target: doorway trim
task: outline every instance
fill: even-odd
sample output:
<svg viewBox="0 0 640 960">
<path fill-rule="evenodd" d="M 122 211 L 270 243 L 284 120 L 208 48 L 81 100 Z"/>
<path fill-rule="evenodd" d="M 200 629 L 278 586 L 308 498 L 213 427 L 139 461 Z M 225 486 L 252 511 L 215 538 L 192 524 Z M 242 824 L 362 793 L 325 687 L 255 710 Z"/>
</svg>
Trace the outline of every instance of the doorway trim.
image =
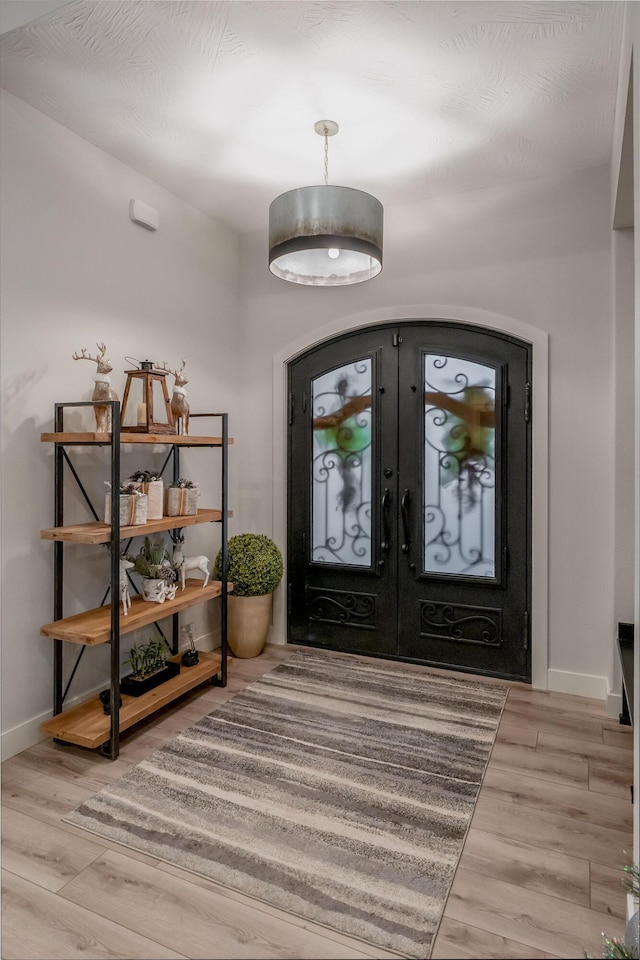
<svg viewBox="0 0 640 960">
<path fill-rule="evenodd" d="M 289 362 L 312 347 L 334 337 L 367 326 L 398 321 L 422 321 L 437 320 L 473 324 L 520 338 L 532 346 L 532 602 L 531 619 L 532 687 L 548 690 L 548 453 L 549 431 L 548 424 L 549 350 L 548 333 L 515 318 L 475 308 L 440 304 L 412 304 L 403 306 L 385 307 L 342 316 L 304 334 L 277 352 L 273 359 L 273 454 L 274 474 L 273 497 L 273 537 L 277 543 L 287 543 L 287 379 Z M 274 600 L 272 640 L 279 643 L 286 642 L 287 589 L 275 592 Z M 287 577 L 285 557 L 284 584 Z"/>
</svg>

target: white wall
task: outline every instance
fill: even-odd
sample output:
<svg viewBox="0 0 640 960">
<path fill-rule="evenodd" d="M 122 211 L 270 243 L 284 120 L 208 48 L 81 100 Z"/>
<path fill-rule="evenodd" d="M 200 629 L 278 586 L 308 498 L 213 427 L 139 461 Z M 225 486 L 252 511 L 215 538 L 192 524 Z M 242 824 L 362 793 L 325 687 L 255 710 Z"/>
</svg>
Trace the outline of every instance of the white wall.
<svg viewBox="0 0 640 960">
<path fill-rule="evenodd" d="M 615 451 L 615 561 L 612 573 L 614 588 L 614 607 L 617 621 L 633 621 L 635 616 L 636 585 L 637 575 L 634 568 L 637 522 L 633 522 L 635 515 L 635 417 L 635 316 L 634 289 L 635 285 L 634 196 L 635 190 L 633 138 L 634 134 L 632 76 L 631 70 L 633 7 L 627 4 L 622 39 L 611 155 L 610 184 L 610 216 L 614 229 L 611 234 L 612 248 L 612 305 L 614 329 Z M 618 653 L 614 652 L 614 677 L 618 688 L 621 676 Z"/>
<path fill-rule="evenodd" d="M 635 514 L 634 491 L 635 428 L 634 423 L 634 365 L 634 229 L 616 229 L 612 235 L 614 345 L 614 375 L 615 409 L 614 433 L 615 441 L 615 522 L 614 565 L 611 572 L 614 594 L 614 612 L 616 621 L 634 622 L 635 612 L 635 579 L 634 560 L 636 525 L 633 520 Z M 614 689 L 621 690 L 621 672 L 618 654 L 613 650 Z"/>
<path fill-rule="evenodd" d="M 637 800 L 640 795 L 640 724 L 637 719 L 640 715 L 640 527 L 640 245 L 638 238 L 640 215 L 640 9 L 637 3 L 627 3 L 625 11 L 614 134 L 612 148 L 611 184 L 610 188 L 612 219 L 621 194 L 628 205 L 629 193 L 633 193 L 633 213 L 625 219 L 634 223 L 634 232 L 624 231 L 616 239 L 614 247 L 615 262 L 619 275 L 616 279 L 616 290 L 624 289 L 624 314 L 617 322 L 625 323 L 629 313 L 633 312 L 634 332 L 634 430 L 634 503 L 628 511 L 628 518 L 634 535 L 633 594 L 633 618 L 635 630 L 634 758 L 634 795 L 636 799 L 634 810 L 634 844 L 633 859 L 636 864 L 640 861 L 640 805 Z M 624 184 L 625 152 L 629 147 L 629 140 L 632 144 L 633 189 Z M 628 136 L 628 102 L 630 69 L 633 61 L 631 137 Z M 621 180 L 624 189 L 620 189 Z M 624 540 L 626 553 L 628 549 Z"/>
<path fill-rule="evenodd" d="M 377 280 L 343 289 L 317 289 L 288 285 L 271 277 L 266 268 L 266 236 L 256 234 L 243 238 L 242 285 L 244 376 L 241 456 L 249 482 L 241 482 L 242 515 L 252 529 L 272 530 L 272 490 L 280 491 L 284 482 L 280 463 L 272 459 L 272 411 L 263 401 L 273 382 L 272 359 L 289 344 L 321 337 L 323 326 L 335 330 L 341 318 L 369 309 L 397 317 L 401 304 L 451 304 L 450 319 L 472 308 L 503 315 L 549 334 L 550 367 L 549 516 L 549 683 L 553 687 L 605 698 L 611 679 L 614 617 L 612 577 L 613 551 L 613 379 L 608 169 L 603 166 L 563 179 L 533 181 L 525 184 L 468 193 L 421 204 L 413 220 L 425 225 L 418 231 L 406 232 L 399 213 L 389 212 L 385 223 L 385 268 Z"/>
<path fill-rule="evenodd" d="M 192 411 L 230 411 L 232 433 L 239 406 L 239 245 L 235 234 L 10 95 L 1 94 L 2 320 L 2 677 L 3 748 L 6 756 L 38 739 L 38 723 L 52 712 L 52 641 L 39 636 L 39 627 L 53 619 L 53 544 L 39 539 L 39 530 L 53 525 L 53 448 L 39 441 L 41 431 L 52 429 L 54 402 L 89 399 L 96 365 L 72 360 L 72 353 L 85 346 L 95 355 L 97 341 L 104 341 L 113 366 L 112 385 L 122 398 L 127 356 L 179 364 L 181 356 L 187 357 L 188 395 Z M 64 551 L 68 568 L 65 614 L 99 603 L 105 587 L 107 550 L 72 546 Z M 185 452 L 183 472 L 204 483 L 203 506 L 219 506 L 213 454 Z M 71 693 L 80 694 L 102 683 L 108 674 L 108 644 L 86 652 Z M 93 448 L 79 452 L 77 461 L 92 493 L 102 502 L 107 461 Z M 128 208 L 131 197 L 143 200 L 160 211 L 160 228 L 155 234 L 130 222 Z M 213 557 L 220 529 L 217 525 L 187 534 L 187 549 Z M 90 519 L 70 484 L 68 521 Z M 142 464 L 141 448 L 129 447 L 123 457 L 123 477 Z M 215 631 L 215 616 L 193 613 L 199 635 Z M 153 452 L 149 465 L 161 465 L 163 452 Z M 80 423 L 77 413 L 67 422 Z"/>
</svg>

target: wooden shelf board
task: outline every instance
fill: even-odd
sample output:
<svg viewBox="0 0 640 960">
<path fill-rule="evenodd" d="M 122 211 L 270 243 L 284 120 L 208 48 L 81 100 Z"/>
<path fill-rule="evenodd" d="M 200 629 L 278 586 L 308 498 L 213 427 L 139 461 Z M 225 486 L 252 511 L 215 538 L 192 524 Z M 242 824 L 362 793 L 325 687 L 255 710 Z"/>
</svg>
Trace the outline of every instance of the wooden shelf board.
<svg viewBox="0 0 640 960">
<path fill-rule="evenodd" d="M 204 579 L 186 579 L 186 587 L 184 591 L 179 586 L 174 600 L 167 600 L 161 604 L 143 600 L 141 596 L 131 597 L 131 606 L 126 617 L 120 611 L 120 633 L 124 635 L 142 627 L 170 616 L 192 606 L 217 597 L 221 595 L 221 582 L 211 580 L 206 587 L 202 586 Z M 41 626 L 40 635 L 86 645 L 96 645 L 110 641 L 111 630 L 111 605 L 106 605 Z M 233 589 L 232 584 L 228 584 L 229 592 Z"/>
<path fill-rule="evenodd" d="M 120 540 L 167 530 L 203 523 L 221 521 L 223 511 L 215 509 L 201 509 L 194 515 L 189 515 L 173 517 L 165 517 L 139 525 L 120 527 Z M 86 544 L 99 544 L 111 542 L 111 525 L 100 522 L 89 522 L 45 529 L 40 531 L 40 538 L 46 540 L 81 543 Z M 228 516 L 234 515 L 229 511 Z"/>
<path fill-rule="evenodd" d="M 221 663 L 221 653 L 199 652 L 200 662 L 192 667 L 181 666 L 181 673 L 138 698 L 123 694 L 119 718 L 119 728 L 122 732 L 196 686 L 209 680 L 219 671 Z M 110 717 L 105 715 L 100 698 L 96 696 L 42 723 L 40 728 L 46 735 L 93 750 L 110 739 Z M 179 655 L 174 660 L 179 661 Z"/>
<path fill-rule="evenodd" d="M 195 436 L 171 434 L 148 434 L 120 433 L 120 443 L 179 445 L 177 446 L 222 446 L 223 440 L 221 436 Z M 95 444 L 111 444 L 111 433 L 79 432 L 61 432 L 47 432 L 41 433 L 41 442 L 63 443 L 72 445 Z M 234 439 L 228 437 L 228 444 L 234 444 Z"/>
</svg>

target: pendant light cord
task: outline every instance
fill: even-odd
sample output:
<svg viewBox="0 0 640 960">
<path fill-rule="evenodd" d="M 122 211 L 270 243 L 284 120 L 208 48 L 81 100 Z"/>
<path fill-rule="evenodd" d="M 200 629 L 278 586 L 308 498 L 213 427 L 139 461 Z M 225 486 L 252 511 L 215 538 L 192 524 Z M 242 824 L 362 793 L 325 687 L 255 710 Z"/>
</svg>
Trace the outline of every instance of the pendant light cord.
<svg viewBox="0 0 640 960">
<path fill-rule="evenodd" d="M 326 126 L 324 128 L 324 185 L 327 186 L 328 184 L 328 130 Z"/>
</svg>

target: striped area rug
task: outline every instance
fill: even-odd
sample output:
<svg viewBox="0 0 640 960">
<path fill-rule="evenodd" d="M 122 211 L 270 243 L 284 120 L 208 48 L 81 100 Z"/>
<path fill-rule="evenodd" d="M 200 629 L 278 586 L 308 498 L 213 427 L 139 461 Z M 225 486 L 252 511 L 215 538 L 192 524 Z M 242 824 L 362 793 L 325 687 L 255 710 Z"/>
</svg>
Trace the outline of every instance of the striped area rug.
<svg viewBox="0 0 640 960">
<path fill-rule="evenodd" d="M 204 876 L 297 915 L 410 957 L 429 958 L 508 691 L 504 685 L 447 677 L 378 661 L 299 651 L 65 817 L 66 821 Z"/>
</svg>

